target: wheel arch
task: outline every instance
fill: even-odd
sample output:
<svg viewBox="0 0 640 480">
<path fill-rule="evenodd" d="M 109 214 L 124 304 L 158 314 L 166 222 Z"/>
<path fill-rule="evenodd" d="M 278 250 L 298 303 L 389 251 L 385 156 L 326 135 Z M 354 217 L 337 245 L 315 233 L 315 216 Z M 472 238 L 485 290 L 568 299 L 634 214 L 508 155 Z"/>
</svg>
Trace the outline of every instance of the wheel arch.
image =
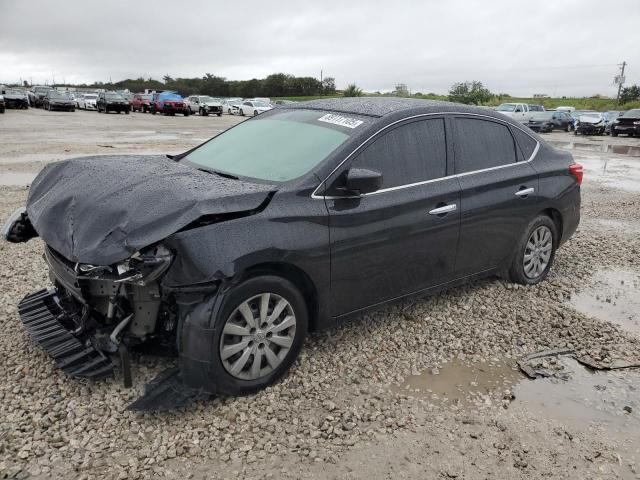
<svg viewBox="0 0 640 480">
<path fill-rule="evenodd" d="M 553 222 L 556 228 L 558 234 L 557 237 L 557 243 L 556 248 L 560 243 L 560 242 L 563 237 L 563 232 L 564 224 L 563 220 L 562 215 L 559 210 L 552 207 L 548 207 L 540 212 L 539 215 L 544 215 L 549 217 Z"/>
<path fill-rule="evenodd" d="M 266 275 L 272 275 L 281 277 L 291 282 L 297 288 L 298 288 L 304 299 L 308 309 L 309 325 L 309 330 L 313 331 L 318 329 L 319 313 L 319 301 L 317 288 L 310 276 L 298 266 L 289 263 L 272 261 L 256 264 L 246 269 L 238 275 L 238 282 L 242 282 L 255 277 Z"/>
</svg>

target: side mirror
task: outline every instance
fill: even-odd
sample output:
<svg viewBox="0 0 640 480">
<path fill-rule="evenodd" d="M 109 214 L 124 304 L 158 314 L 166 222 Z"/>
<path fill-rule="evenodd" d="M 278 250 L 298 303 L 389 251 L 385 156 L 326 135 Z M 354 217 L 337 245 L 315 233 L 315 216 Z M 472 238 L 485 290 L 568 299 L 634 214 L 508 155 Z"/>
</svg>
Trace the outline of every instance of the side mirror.
<svg viewBox="0 0 640 480">
<path fill-rule="evenodd" d="M 355 168 L 350 168 L 346 176 L 345 189 L 359 195 L 374 192 L 380 189 L 382 182 L 382 174 L 377 171 L 367 169 Z"/>
</svg>

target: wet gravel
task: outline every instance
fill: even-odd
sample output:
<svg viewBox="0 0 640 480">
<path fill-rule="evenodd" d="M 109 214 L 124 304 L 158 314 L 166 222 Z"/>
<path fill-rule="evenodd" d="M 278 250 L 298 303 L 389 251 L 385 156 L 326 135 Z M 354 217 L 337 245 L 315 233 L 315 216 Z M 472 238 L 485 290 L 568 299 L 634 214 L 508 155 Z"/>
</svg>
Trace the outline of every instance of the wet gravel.
<svg viewBox="0 0 640 480">
<path fill-rule="evenodd" d="M 584 188 L 584 220 L 576 236 L 560 250 L 548 280 L 535 287 L 523 287 L 497 279 L 485 280 L 428 298 L 387 307 L 343 326 L 310 336 L 298 362 L 284 381 L 255 395 L 242 398 L 219 398 L 173 413 L 132 413 L 124 408 L 142 393 L 143 384 L 168 365 L 166 359 L 147 356 L 136 359 L 134 369 L 135 387 L 125 390 L 120 378 L 95 383 L 66 378 L 22 331 L 15 304 L 24 294 L 48 284 L 40 240 L 20 245 L 0 243 L 0 478 L 156 478 L 188 471 L 187 478 L 285 477 L 335 475 L 330 478 L 360 478 L 354 465 L 365 457 L 352 457 L 371 442 L 393 449 L 394 442 L 408 442 L 406 435 L 429 431 L 427 450 L 445 466 L 432 472 L 444 478 L 484 478 L 489 470 L 506 475 L 513 471 L 513 478 L 538 478 L 546 470 L 561 478 L 571 478 L 575 472 L 597 473 L 604 478 L 618 478 L 616 450 L 585 433 L 579 446 L 558 425 L 509 414 L 503 407 L 503 391 L 473 407 L 437 404 L 408 397 L 391 387 L 410 375 L 440 368 L 445 360 L 478 361 L 495 358 L 512 359 L 543 349 L 567 347 L 601 365 L 640 359 L 640 338 L 612 324 L 589 318 L 571 308 L 568 299 L 602 267 L 640 271 L 640 239 L 621 228 L 604 227 L 596 221 L 613 213 L 622 222 L 636 218 L 640 203 L 638 195 L 601 189 L 595 185 Z M 16 207 L 24 203 L 26 188 L 4 186 L 0 191 L 0 218 L 4 219 Z M 483 452 L 485 471 L 465 471 L 465 450 Z M 530 428 L 533 446 L 523 449 L 517 438 Z M 557 436 L 570 443 L 571 448 L 546 448 Z M 436 456 L 436 444 L 448 445 L 457 451 Z M 634 462 L 625 461 L 623 470 L 635 479 Z M 339 467 L 349 459 L 353 460 L 345 470 Z M 491 440 L 477 443 L 478 434 Z"/>
</svg>

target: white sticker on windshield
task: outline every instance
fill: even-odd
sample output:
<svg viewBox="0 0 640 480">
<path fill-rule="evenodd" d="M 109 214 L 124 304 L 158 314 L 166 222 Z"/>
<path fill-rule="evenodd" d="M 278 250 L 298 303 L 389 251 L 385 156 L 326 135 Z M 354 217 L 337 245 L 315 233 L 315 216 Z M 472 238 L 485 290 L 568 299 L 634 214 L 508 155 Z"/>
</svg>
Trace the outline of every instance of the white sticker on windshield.
<svg viewBox="0 0 640 480">
<path fill-rule="evenodd" d="M 323 122 L 337 125 L 353 129 L 364 123 L 363 121 L 334 114 L 327 114 L 317 119 L 322 122 Z"/>
</svg>

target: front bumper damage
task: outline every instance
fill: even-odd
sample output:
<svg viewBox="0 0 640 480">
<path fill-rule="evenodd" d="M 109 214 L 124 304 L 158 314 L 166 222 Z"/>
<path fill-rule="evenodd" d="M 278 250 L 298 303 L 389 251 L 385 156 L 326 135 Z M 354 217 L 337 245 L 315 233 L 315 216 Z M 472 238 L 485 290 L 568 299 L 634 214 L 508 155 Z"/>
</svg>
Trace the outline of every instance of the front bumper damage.
<svg viewBox="0 0 640 480">
<path fill-rule="evenodd" d="M 119 365 L 126 387 L 131 387 L 131 377 L 128 351 L 122 342 L 116 352 L 102 351 L 103 345 L 93 336 L 86 333 L 84 325 L 88 320 L 88 310 L 74 311 L 65 300 L 66 290 L 62 287 L 38 290 L 24 297 L 18 306 L 18 312 L 24 326 L 31 339 L 51 357 L 57 367 L 70 377 L 97 380 L 114 377 L 116 369 Z M 184 381 L 181 369 L 176 367 L 169 367 L 145 386 L 144 395 L 128 406 L 128 410 L 141 411 L 164 411 L 185 407 L 196 401 L 210 398 L 210 394 L 199 388 L 192 388 Z M 119 361 L 114 362 L 113 357 L 117 358 L 119 353 Z"/>
<path fill-rule="evenodd" d="M 50 355 L 58 368 L 73 377 L 96 379 L 106 378 L 113 375 L 113 364 L 107 356 L 95 348 L 89 339 L 82 339 L 72 333 L 74 326 L 76 331 L 80 328 L 72 316 L 65 311 L 62 306 L 62 300 L 55 288 L 38 290 L 26 296 L 18 305 L 18 311 L 25 328 L 32 339 Z"/>
</svg>

